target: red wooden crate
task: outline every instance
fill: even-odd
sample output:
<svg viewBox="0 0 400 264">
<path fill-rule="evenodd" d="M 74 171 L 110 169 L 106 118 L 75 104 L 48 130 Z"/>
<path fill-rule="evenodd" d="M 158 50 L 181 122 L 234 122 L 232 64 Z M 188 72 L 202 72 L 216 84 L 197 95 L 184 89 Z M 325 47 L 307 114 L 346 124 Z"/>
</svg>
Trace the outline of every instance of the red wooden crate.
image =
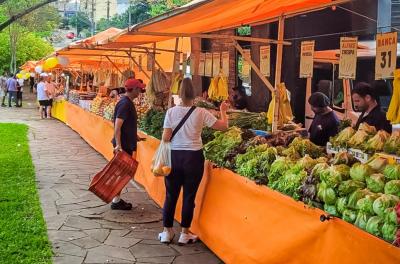
<svg viewBox="0 0 400 264">
<path fill-rule="evenodd" d="M 138 166 L 138 162 L 125 152 L 120 150 L 114 157 L 101 171 L 94 176 L 92 180 L 90 185 L 89 190 L 95 194 L 106 203 L 110 203 L 115 196 L 122 191 L 122 190 L 126 185 L 132 178 L 136 171 Z"/>
</svg>

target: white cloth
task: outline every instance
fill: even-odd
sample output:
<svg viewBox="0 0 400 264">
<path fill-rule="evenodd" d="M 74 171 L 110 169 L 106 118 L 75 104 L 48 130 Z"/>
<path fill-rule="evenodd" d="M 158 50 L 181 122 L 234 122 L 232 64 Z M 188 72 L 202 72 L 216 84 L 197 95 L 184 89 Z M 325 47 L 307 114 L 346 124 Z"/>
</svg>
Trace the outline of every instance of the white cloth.
<svg viewBox="0 0 400 264">
<path fill-rule="evenodd" d="M 203 146 L 201 136 L 202 130 L 204 126 L 211 127 L 214 125 L 217 120 L 218 119 L 205 109 L 197 107 L 185 123 L 177 133 L 174 137 L 171 142 L 171 150 L 192 150 L 194 151 L 201 150 Z M 164 122 L 164 128 L 170 128 L 174 130 L 190 109 L 190 107 L 176 106 L 167 111 L 166 116 Z"/>
<path fill-rule="evenodd" d="M 46 84 L 42 81 L 37 84 L 37 99 L 38 101 L 49 100 L 49 97 L 47 95 L 46 90 L 47 92 L 46 88 Z"/>
</svg>

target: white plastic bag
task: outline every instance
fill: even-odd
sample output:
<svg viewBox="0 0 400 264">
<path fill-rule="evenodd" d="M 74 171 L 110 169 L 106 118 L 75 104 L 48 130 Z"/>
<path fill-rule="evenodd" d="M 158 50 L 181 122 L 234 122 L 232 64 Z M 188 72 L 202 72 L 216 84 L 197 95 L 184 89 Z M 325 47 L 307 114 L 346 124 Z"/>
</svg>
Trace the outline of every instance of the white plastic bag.
<svg viewBox="0 0 400 264">
<path fill-rule="evenodd" d="M 158 177 L 163 177 L 168 176 L 171 172 L 172 168 L 171 155 L 171 147 L 169 142 L 167 142 L 161 141 L 161 142 L 154 156 L 152 161 L 151 170 L 154 175 Z"/>
</svg>

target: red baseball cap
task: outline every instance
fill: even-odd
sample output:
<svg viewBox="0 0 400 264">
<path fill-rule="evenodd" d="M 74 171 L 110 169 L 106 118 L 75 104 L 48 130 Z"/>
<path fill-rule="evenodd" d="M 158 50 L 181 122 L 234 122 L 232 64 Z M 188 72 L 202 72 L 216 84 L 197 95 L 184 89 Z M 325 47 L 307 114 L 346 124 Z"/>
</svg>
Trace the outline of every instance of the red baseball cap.
<svg viewBox="0 0 400 264">
<path fill-rule="evenodd" d="M 145 84 L 140 82 L 139 80 L 135 79 L 129 79 L 125 82 L 125 86 L 126 90 L 131 91 L 137 88 L 141 90 L 141 92 L 145 92 L 145 88 L 146 86 Z"/>
</svg>

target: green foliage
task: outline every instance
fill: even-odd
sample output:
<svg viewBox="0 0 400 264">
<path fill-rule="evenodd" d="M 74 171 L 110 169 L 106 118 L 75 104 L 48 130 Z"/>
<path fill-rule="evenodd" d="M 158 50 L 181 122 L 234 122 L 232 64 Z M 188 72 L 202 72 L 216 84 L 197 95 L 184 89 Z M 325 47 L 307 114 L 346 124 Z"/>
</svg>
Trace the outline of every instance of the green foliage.
<svg viewBox="0 0 400 264">
<path fill-rule="evenodd" d="M 240 27 L 237 29 L 239 37 L 240 36 L 250 36 L 251 34 L 251 27 L 249 26 L 243 26 L 241 27 Z"/>
<path fill-rule="evenodd" d="M 181 6 L 190 2 L 192 0 L 148 0 L 149 3 L 151 7 L 150 10 L 150 14 L 152 17 L 160 15 L 173 9 L 177 7 Z"/>
<path fill-rule="evenodd" d="M 0 263 L 52 263 L 51 259 L 52 253 L 51 246 L 47 237 L 46 226 L 43 217 L 36 187 L 34 166 L 31 159 L 27 137 L 28 129 L 27 125 L 11 124 L 0 124 L 0 168 L 0 212 Z"/>
<path fill-rule="evenodd" d="M 69 25 L 75 28 L 77 27 L 77 32 L 78 34 L 85 29 L 89 30 L 91 25 L 90 18 L 83 12 L 77 12 L 79 13 L 75 16 L 72 16 L 69 20 Z"/>
<path fill-rule="evenodd" d="M 53 51 L 53 47 L 47 42 L 35 34 L 30 32 L 24 31 L 21 35 L 19 39 L 19 44 L 17 47 L 17 65 L 21 65 L 29 60 L 37 60 L 42 58 L 47 55 Z M 9 70 L 10 54 L 10 38 L 8 32 L 0 32 L 0 54 L 3 54 L 0 57 L 0 73 Z"/>
</svg>

